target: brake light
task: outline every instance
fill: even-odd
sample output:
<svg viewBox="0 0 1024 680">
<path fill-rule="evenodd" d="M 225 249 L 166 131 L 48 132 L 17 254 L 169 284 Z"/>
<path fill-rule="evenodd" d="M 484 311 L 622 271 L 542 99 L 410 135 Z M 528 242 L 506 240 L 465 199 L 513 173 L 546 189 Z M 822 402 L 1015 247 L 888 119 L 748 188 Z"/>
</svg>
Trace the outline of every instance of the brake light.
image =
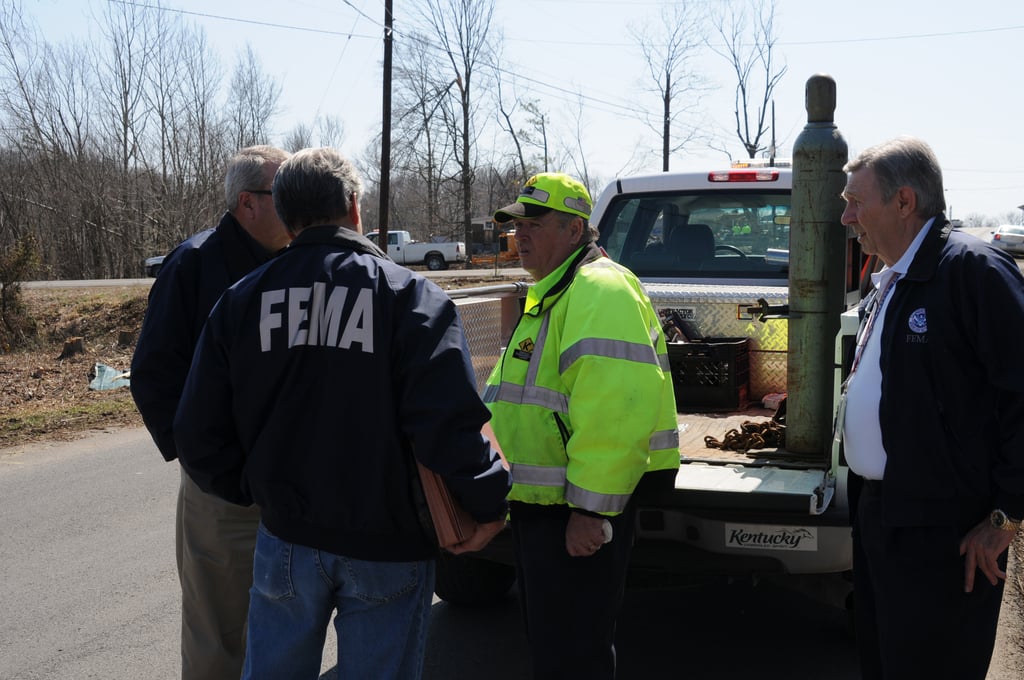
<svg viewBox="0 0 1024 680">
<path fill-rule="evenodd" d="M 1001 240 L 1001 235 L 997 233 L 996 233 L 993 238 L 993 240 L 997 240 L 995 241 Z"/>
<path fill-rule="evenodd" d="M 771 169 L 750 169 L 746 170 L 734 170 L 709 172 L 708 179 L 709 182 L 766 182 L 777 181 L 779 177 L 779 170 Z"/>
</svg>

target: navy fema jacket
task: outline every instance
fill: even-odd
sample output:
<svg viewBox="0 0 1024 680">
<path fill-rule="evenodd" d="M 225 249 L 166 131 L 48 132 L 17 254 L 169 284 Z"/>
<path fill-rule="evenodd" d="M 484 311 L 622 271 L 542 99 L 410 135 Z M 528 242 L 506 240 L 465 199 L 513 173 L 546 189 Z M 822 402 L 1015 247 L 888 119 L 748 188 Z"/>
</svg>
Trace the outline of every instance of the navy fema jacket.
<svg viewBox="0 0 1024 680">
<path fill-rule="evenodd" d="M 952 230 L 943 215 L 937 216 L 907 272 L 893 290 L 882 328 L 880 426 L 888 457 L 883 480 L 883 519 L 889 526 L 954 526 L 964 530 L 985 519 L 995 507 L 1014 517 L 1024 517 L 1024 363 L 1020 350 L 1024 336 L 1024 279 L 1015 260 L 978 239 Z"/>
<path fill-rule="evenodd" d="M 265 526 L 280 539 L 359 559 L 386 561 L 423 560 L 433 555 L 436 543 L 423 529 L 410 482 L 417 477 L 412 455 L 441 475 L 466 510 L 480 522 L 503 518 L 511 479 L 480 430 L 490 413 L 477 394 L 468 349 L 453 301 L 431 281 L 390 261 L 373 243 L 349 229 L 327 226 L 305 229 L 282 254 L 227 290 L 212 312 L 201 337 L 173 427 L 182 464 L 200 487 L 238 504 L 257 503 Z"/>
<path fill-rule="evenodd" d="M 164 459 L 170 461 L 177 457 L 172 426 L 180 395 L 190 367 L 194 350 L 207 316 L 224 290 L 273 256 L 245 231 L 230 212 L 225 212 L 217 227 L 195 234 L 175 248 L 165 259 L 160 273 L 150 290 L 148 306 L 131 364 L 130 390 L 144 421 Z"/>
</svg>

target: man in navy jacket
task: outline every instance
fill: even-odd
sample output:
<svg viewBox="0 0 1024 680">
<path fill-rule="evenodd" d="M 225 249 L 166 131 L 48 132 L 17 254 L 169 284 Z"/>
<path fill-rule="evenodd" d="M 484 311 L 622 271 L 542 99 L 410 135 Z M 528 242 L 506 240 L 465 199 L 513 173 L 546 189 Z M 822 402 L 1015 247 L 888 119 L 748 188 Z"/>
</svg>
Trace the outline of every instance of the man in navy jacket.
<svg viewBox="0 0 1024 680">
<path fill-rule="evenodd" d="M 326 628 L 335 609 L 340 677 L 419 678 L 433 584 L 435 543 L 415 503 L 416 460 L 440 474 L 463 507 L 479 522 L 475 533 L 451 551 L 479 550 L 504 526 L 509 475 L 481 431 L 490 414 L 478 396 L 467 345 L 453 301 L 434 283 L 392 262 L 362 235 L 358 203 L 361 182 L 352 164 L 332 149 L 305 149 L 282 164 L 273 184 L 274 205 L 295 238 L 286 251 L 227 290 L 212 312 L 198 345 L 173 428 L 184 466 L 201 487 L 237 504 L 255 503 L 261 510 L 248 629 L 248 649 L 243 677 L 317 677 Z"/>
<path fill-rule="evenodd" d="M 845 451 L 850 468 L 863 479 L 854 521 L 855 608 L 863 678 L 985 678 L 993 647 L 1005 575 L 1007 552 L 1024 516 L 1024 364 L 1017 359 L 1024 332 L 1024 280 L 1016 261 L 978 239 L 952 230 L 943 213 L 945 205 L 940 166 L 930 148 L 918 139 L 899 138 L 868 149 L 849 164 L 842 222 L 855 230 L 865 254 L 877 254 L 886 267 L 872 277 L 876 292 L 868 296 L 848 386 L 844 423 Z"/>
<path fill-rule="evenodd" d="M 172 461 L 180 455 L 173 438 L 172 424 L 197 341 L 210 310 L 224 290 L 286 246 L 291 238 L 275 211 L 269 192 L 275 172 L 289 154 L 271 146 L 244 148 L 229 160 L 225 177 L 226 211 L 216 228 L 205 230 L 187 239 L 168 255 L 150 293 L 149 304 L 132 362 L 131 394 L 164 460 Z M 182 623 L 181 634 L 182 680 L 218 680 L 241 676 L 253 556 L 259 517 L 258 509 L 236 506 L 202 490 L 182 471 L 178 494 L 176 525 L 177 564 L 182 592 Z"/>
</svg>

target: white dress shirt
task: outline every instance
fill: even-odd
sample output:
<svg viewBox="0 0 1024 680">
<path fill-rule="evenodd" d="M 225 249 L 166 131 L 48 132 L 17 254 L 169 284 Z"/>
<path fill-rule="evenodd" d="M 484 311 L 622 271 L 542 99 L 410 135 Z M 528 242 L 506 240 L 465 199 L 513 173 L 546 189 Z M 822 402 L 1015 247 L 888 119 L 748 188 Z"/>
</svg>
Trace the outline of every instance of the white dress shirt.
<svg viewBox="0 0 1024 680">
<path fill-rule="evenodd" d="M 872 283 L 876 290 L 883 291 L 888 287 L 887 295 L 880 301 L 876 311 L 877 317 L 867 338 L 863 339 L 864 345 L 857 365 L 847 384 L 843 439 L 845 443 L 845 454 L 850 470 L 867 479 L 878 480 L 883 479 L 887 456 L 883 443 L 879 417 L 882 375 L 880 366 L 881 340 L 886 310 L 895 286 L 888 286 L 890 280 L 905 275 L 927 232 L 934 222 L 934 218 L 927 222 L 898 262 L 871 275 Z"/>
</svg>

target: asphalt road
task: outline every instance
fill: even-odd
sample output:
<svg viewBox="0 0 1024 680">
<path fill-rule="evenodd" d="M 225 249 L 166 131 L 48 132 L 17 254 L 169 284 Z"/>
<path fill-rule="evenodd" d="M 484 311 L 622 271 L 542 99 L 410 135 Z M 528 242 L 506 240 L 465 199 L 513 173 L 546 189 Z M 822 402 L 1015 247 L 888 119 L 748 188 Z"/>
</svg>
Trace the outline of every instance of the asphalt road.
<svg viewBox="0 0 1024 680">
<path fill-rule="evenodd" d="M 162 461 L 143 428 L 96 434 L 75 442 L 34 445 L 0 451 L 0 574 L 4 574 L 0 602 L 0 679 L 11 680 L 94 677 L 107 680 L 170 679 L 177 677 L 180 608 L 173 553 L 173 521 L 178 467 Z M 621 619 L 619 653 L 623 678 L 679 677 L 681 667 L 688 678 L 816 678 L 822 666 L 837 680 L 856 677 L 852 648 L 844 612 L 774 587 L 749 588 L 716 584 L 681 590 L 631 592 Z M 438 602 L 434 605 L 426 661 L 425 679 L 484 678 L 499 680 L 528 677 L 526 650 L 514 598 L 500 607 L 469 611 Z M 333 640 L 329 639 L 322 670 L 329 679 L 334 662 Z"/>
<path fill-rule="evenodd" d="M 163 463 L 144 428 L 99 433 L 77 441 L 27 445 L 0 452 L 0 680 L 49 680 L 53 678 L 101 678 L 105 680 L 171 680 L 178 677 L 179 594 L 174 564 L 173 523 L 178 465 Z M 851 680 L 859 676 L 846 612 L 791 588 L 795 583 L 730 584 L 718 581 L 670 590 L 634 590 L 628 593 L 618 630 L 619 677 L 626 680 L 666 678 L 713 679 Z M 498 607 L 473 611 L 434 601 L 425 664 L 424 680 L 511 680 L 529 677 L 527 653 L 514 597 Z M 1021 643 L 1001 633 L 989 680 L 1020 679 L 1009 660 Z M 334 678 L 335 646 L 329 635 L 322 666 L 322 679 Z"/>
</svg>

